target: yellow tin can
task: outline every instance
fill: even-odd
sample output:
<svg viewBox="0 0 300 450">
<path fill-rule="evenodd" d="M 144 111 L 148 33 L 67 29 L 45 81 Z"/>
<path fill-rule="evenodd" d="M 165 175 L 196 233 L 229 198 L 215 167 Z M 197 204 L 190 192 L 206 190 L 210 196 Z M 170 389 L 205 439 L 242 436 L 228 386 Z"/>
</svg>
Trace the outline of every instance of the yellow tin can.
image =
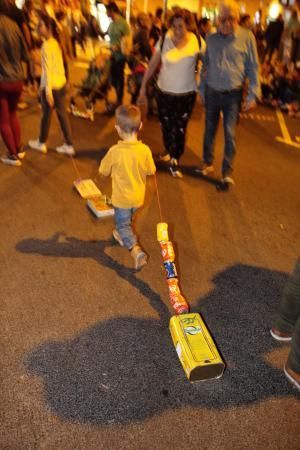
<svg viewBox="0 0 300 450">
<path fill-rule="evenodd" d="M 165 242 L 169 241 L 168 232 L 168 224 L 166 223 L 158 223 L 157 226 L 157 240 L 160 242 Z"/>
<path fill-rule="evenodd" d="M 174 345 L 180 361 L 190 382 L 194 382 L 211 379 L 220 378 L 224 371 L 225 365 L 209 332 L 199 313 L 190 313 L 177 316 L 173 316 L 170 320 L 169 328 Z"/>
</svg>

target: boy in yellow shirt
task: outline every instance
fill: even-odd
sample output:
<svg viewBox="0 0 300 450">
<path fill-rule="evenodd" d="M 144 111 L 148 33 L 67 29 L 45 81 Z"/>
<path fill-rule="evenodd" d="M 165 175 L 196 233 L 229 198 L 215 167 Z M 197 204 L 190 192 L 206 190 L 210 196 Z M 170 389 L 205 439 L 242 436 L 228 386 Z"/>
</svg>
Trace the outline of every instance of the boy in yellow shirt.
<svg viewBox="0 0 300 450">
<path fill-rule="evenodd" d="M 116 129 L 121 139 L 117 144 L 111 147 L 106 155 L 101 162 L 99 169 L 99 173 L 104 176 L 111 176 L 112 180 L 112 202 L 115 212 L 115 228 L 113 231 L 113 237 L 122 247 L 126 247 L 130 251 L 134 261 L 135 269 L 139 271 L 147 262 L 147 255 L 138 244 L 137 238 L 132 228 L 132 218 L 137 209 L 141 207 L 144 202 L 145 193 L 146 175 L 155 175 L 156 169 L 150 148 L 137 139 L 137 133 L 142 128 L 141 113 L 138 107 L 132 105 L 118 107 L 115 114 L 116 122 Z"/>
</svg>

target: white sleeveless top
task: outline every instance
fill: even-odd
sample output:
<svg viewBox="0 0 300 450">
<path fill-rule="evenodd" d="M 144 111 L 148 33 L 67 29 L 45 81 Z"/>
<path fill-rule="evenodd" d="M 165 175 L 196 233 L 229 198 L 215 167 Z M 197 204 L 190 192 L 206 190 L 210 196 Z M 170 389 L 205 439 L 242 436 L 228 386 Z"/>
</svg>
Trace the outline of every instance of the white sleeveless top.
<svg viewBox="0 0 300 450">
<path fill-rule="evenodd" d="M 195 65 L 197 57 L 200 51 L 198 40 L 194 33 L 188 33 L 188 40 L 185 46 L 179 49 L 175 46 L 171 38 L 171 33 L 167 32 L 163 45 L 162 51 L 160 50 L 161 43 L 159 40 L 156 46 L 156 50 L 162 53 L 161 58 L 162 62 L 157 84 L 162 91 L 177 94 L 182 94 L 194 91 L 197 89 L 195 74 Z"/>
</svg>

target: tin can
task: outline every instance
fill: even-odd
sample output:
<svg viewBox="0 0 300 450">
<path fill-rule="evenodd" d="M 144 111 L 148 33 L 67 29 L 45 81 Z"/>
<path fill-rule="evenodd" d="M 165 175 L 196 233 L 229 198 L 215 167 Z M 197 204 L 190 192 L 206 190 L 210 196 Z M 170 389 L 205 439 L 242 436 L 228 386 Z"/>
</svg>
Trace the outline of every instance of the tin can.
<svg viewBox="0 0 300 450">
<path fill-rule="evenodd" d="M 169 292 L 170 296 L 173 295 L 179 295 L 181 294 L 178 279 L 176 278 L 169 278 L 171 279 L 167 279 L 168 289 L 169 287 Z"/>
<path fill-rule="evenodd" d="M 182 294 L 170 294 L 170 301 L 173 308 L 176 314 L 185 314 L 189 312 L 189 306 L 186 300 L 183 296 Z"/>
<path fill-rule="evenodd" d="M 157 226 L 157 240 L 160 242 L 166 242 L 169 240 L 168 233 L 168 224 L 166 223 L 158 223 Z"/>
<path fill-rule="evenodd" d="M 163 260 L 164 262 L 169 261 L 174 262 L 175 260 L 175 254 L 172 242 L 169 241 L 165 242 L 160 242 Z"/>
<path fill-rule="evenodd" d="M 178 277 L 176 267 L 174 262 L 171 262 L 167 261 L 169 262 L 164 262 L 165 272 L 166 270 L 166 275 L 167 279 L 174 278 Z"/>
</svg>

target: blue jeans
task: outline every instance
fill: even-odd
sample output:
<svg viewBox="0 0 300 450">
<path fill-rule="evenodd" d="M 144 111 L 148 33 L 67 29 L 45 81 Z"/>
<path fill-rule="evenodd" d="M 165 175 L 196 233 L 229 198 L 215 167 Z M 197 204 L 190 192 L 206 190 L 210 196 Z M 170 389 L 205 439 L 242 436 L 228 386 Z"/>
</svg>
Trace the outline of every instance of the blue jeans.
<svg viewBox="0 0 300 450">
<path fill-rule="evenodd" d="M 209 165 L 213 164 L 214 154 L 214 144 L 221 111 L 223 114 L 223 121 L 225 144 L 222 168 L 222 175 L 224 176 L 229 175 L 232 171 L 233 160 L 236 152 L 235 134 L 242 98 L 242 89 L 238 89 L 229 91 L 216 91 L 208 86 L 206 86 L 205 99 L 206 116 L 205 121 L 205 131 L 203 149 L 203 154 L 204 162 Z"/>
<path fill-rule="evenodd" d="M 137 243 L 137 238 L 133 231 L 132 226 L 132 221 L 133 215 L 138 208 L 127 208 L 129 209 L 114 207 L 114 213 L 115 226 L 123 242 L 125 247 L 130 251 Z"/>
</svg>

